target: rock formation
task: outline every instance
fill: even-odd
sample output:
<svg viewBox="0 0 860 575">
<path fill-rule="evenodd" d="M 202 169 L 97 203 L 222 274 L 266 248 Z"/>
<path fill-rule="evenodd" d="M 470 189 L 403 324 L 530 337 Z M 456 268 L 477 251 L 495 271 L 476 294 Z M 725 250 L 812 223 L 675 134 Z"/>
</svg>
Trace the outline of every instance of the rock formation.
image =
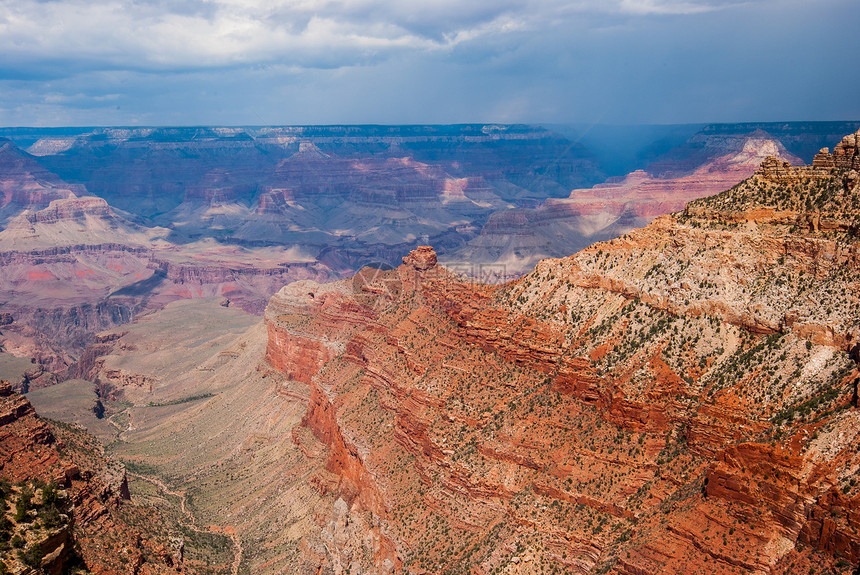
<svg viewBox="0 0 860 575">
<path fill-rule="evenodd" d="M 35 159 L 19 149 L 12 141 L 0 137 L 0 165 L 2 169 L 0 175 L 0 223 L 5 223 L 8 219 L 24 209 L 37 210 L 47 207 L 51 201 L 75 197 L 75 192 L 81 193 L 82 186 L 71 186 L 62 181 L 59 177 L 45 169 Z"/>
<path fill-rule="evenodd" d="M 719 195 L 690 202 L 684 211 L 655 218 L 650 225 L 560 259 L 545 259 L 523 278 L 499 285 L 481 285 L 444 266 L 430 246 L 385 244 L 404 264 L 365 266 L 354 278 L 327 283 L 310 261 L 297 276 L 279 275 L 280 262 L 264 245 L 248 250 L 204 240 L 183 245 L 71 244 L 3 255 L 22 286 L 42 281 L 58 290 L 85 270 L 124 281 L 95 280 L 113 301 L 142 294 L 159 304 L 184 297 L 128 326 L 99 333 L 74 372 L 99 383 L 104 420 L 95 420 L 92 387 L 79 400 L 86 415 L 111 438 L 123 433 L 110 447 L 172 497 L 195 533 L 211 536 L 240 573 L 624 573 L 804 573 L 855 569 L 860 562 L 857 397 L 860 326 L 860 212 L 855 135 L 801 168 L 774 156 L 763 161 L 753 175 Z M 67 487 L 105 495 L 74 502 L 75 526 L 92 521 L 130 552 L 105 558 L 83 527 L 75 533 L 92 572 L 115 572 L 178 561 L 178 547 L 121 522 L 122 477 L 78 431 L 39 423 L 24 399 L 10 399 L 4 420 L 31 431 L 10 433 L 5 473 L 14 477 L 16 494 L 31 486 L 30 465 L 51 475 L 67 454 L 82 476 Z M 398 190 L 369 186 L 347 194 L 354 205 L 391 210 L 413 197 L 461 205 L 476 200 L 493 174 L 458 174 L 443 186 Z M 349 131 L 311 145 L 282 131 L 255 145 L 237 132 L 238 147 L 292 146 L 277 169 L 295 179 L 309 166 L 360 152 Z M 65 234 L 83 218 L 126 226 L 97 200 L 78 209 L 57 199 L 20 220 Z M 307 187 L 270 186 L 259 214 L 280 217 L 302 193 L 331 202 L 345 193 L 335 175 L 321 172 Z M 214 171 L 191 198 L 204 198 L 213 220 L 231 211 L 224 204 L 246 176 Z M 242 285 L 267 286 L 298 277 L 270 299 L 262 325 L 222 299 L 241 302 Z M 41 316 L 61 326 L 86 324 L 90 334 L 114 307 L 95 310 L 81 302 Z M 25 306 L 4 306 L 1 330 L 7 347 L 37 336 Z M 529 240 L 528 208 L 493 216 L 487 224 Z M 434 169 L 427 159 L 384 159 L 392 173 L 426 173 Z M 360 263 L 368 255 L 362 248 L 326 251 L 329 262 Z M 74 459 L 77 448 L 54 449 L 60 444 L 89 447 L 90 459 Z M 463 142 L 464 156 L 481 158 L 480 149 Z M 248 264 L 239 275 L 222 254 Z M 178 143 L 167 141 L 151 147 L 165 154 Z M 212 137 L 203 148 L 216 149 L 224 142 Z"/>
<path fill-rule="evenodd" d="M 538 209 L 519 209 L 494 213 L 483 227 L 479 236 L 470 241 L 468 245 L 445 257 L 445 263 L 490 263 L 504 266 L 508 278 L 512 279 L 530 271 L 540 259 L 567 255 L 596 241 L 609 239 L 646 225 L 656 217 L 682 210 L 687 202 L 718 193 L 735 185 L 754 173 L 764 158 L 772 155 L 793 165 L 802 163 L 801 159 L 790 154 L 778 140 L 760 129 L 749 133 L 730 136 L 698 134 L 688 141 L 687 147 L 671 151 L 659 160 L 622 178 L 613 179 L 586 189 L 573 189 L 567 198 L 548 198 Z"/>
<path fill-rule="evenodd" d="M 414 268 L 417 271 L 421 272 L 426 271 L 434 267 L 437 263 L 437 255 L 431 246 L 419 246 L 417 249 L 410 252 L 408 256 L 403 256 L 403 263 Z"/>
<path fill-rule="evenodd" d="M 358 240 L 366 252 L 378 244 L 413 244 L 416 236 L 460 235 L 458 222 L 484 219 L 486 214 L 509 203 L 565 195 L 573 187 L 595 183 L 604 179 L 597 165 L 584 147 L 538 126 L 456 126 L 377 126 L 273 127 L 256 129 L 178 128 L 134 129 L 101 128 L 75 137 L 46 135 L 28 148 L 41 162 L 68 180 L 83 183 L 89 192 L 106 199 L 111 205 L 173 229 L 177 235 L 190 238 L 213 237 L 249 245 L 274 243 L 317 247 L 350 245 L 340 239 L 349 234 L 353 247 Z"/>
<path fill-rule="evenodd" d="M 559 260 L 545 260 L 523 279 L 496 287 L 466 283 L 440 266 L 424 266 L 426 249 L 411 253 L 400 268 L 386 272 L 402 288 L 398 299 L 351 290 L 344 283 L 325 286 L 295 285 L 274 296 L 267 313 L 270 364 L 310 387 L 303 427 L 325 446 L 324 468 L 338 478 L 319 485 L 321 495 L 343 502 L 383 544 L 357 563 L 370 572 L 417 572 L 538 573 L 794 573 L 853 568 L 860 564 L 859 487 L 856 480 L 858 428 L 854 384 L 860 376 L 855 358 L 860 327 L 860 245 L 857 240 L 860 189 L 845 178 L 854 162 L 849 136 L 829 161 L 822 155 L 812 167 L 796 167 L 769 157 L 752 177 L 722 194 L 691 203 L 684 212 L 658 218 L 651 225 Z M 344 561 L 324 530 L 306 535 L 305 569 L 332 569 Z M 335 507 L 331 521 L 343 521 L 344 511 Z M 305 434 L 293 435 L 301 449 Z"/>
<path fill-rule="evenodd" d="M 392 265 L 420 243 L 433 243 L 443 262 L 463 274 L 506 281 L 523 275 L 544 257 L 566 255 L 592 242 L 617 236 L 659 215 L 681 209 L 687 200 L 729 187 L 749 174 L 763 152 L 797 163 L 779 142 L 754 127 L 703 130 L 686 144 L 620 181 L 583 189 L 604 179 L 588 149 L 538 126 L 463 126 L 399 127 L 192 128 L 104 129 L 39 133 L 27 130 L 28 154 L 6 139 L 0 148 L 0 223 L 0 256 L 5 272 L 0 282 L 4 308 L 18 319 L 0 337 L 0 346 L 17 355 L 31 357 L 61 379 L 79 371 L 74 365 L 95 333 L 179 298 L 225 297 L 247 310 L 261 315 L 269 298 L 285 283 L 300 279 L 327 280 L 348 275 L 372 262 Z M 826 128 L 803 126 L 801 137 L 813 137 Z"/>
<path fill-rule="evenodd" d="M 73 365 L 95 333 L 179 298 L 225 297 L 247 310 L 261 315 L 269 298 L 284 284 L 299 279 L 325 280 L 354 272 L 369 262 L 394 261 L 424 238 L 434 237 L 441 246 L 461 244 L 478 232 L 472 223 L 522 197 L 545 193 L 519 186 L 535 185 L 560 193 L 571 185 L 598 182 L 600 173 L 584 149 L 542 128 L 462 126 L 446 128 L 355 128 L 191 129 L 103 129 L 77 134 L 47 135 L 29 146 L 32 156 L 7 139 L 0 142 L 0 257 L 5 271 L 0 281 L 3 309 L 17 318 L 0 336 L 0 346 L 16 355 L 35 358 L 39 364 L 63 378 L 79 370 Z M 554 179 L 540 176 L 552 167 Z"/>
<path fill-rule="evenodd" d="M 65 573 L 73 565 L 83 565 L 89 573 L 106 575 L 124 573 L 157 574 L 178 573 L 183 570 L 165 550 L 166 538 L 154 521 L 153 511 L 130 504 L 124 468 L 105 459 L 101 447 L 82 430 L 70 426 L 55 428 L 38 417 L 27 399 L 13 392 L 8 383 L 0 382 L 0 489 L 4 505 L 0 538 L 4 543 L 0 561 L 7 572 L 18 573 L 36 572 Z M 45 571 L 28 571 L 31 567 Z"/>
</svg>

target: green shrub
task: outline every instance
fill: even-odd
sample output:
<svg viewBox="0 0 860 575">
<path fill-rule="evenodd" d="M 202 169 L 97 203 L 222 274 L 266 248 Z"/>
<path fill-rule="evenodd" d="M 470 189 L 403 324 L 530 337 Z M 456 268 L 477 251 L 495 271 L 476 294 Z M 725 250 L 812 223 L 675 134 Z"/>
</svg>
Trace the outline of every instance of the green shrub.
<svg viewBox="0 0 860 575">
<path fill-rule="evenodd" d="M 38 544 L 35 544 L 28 549 L 23 551 L 19 551 L 19 558 L 27 565 L 33 568 L 39 568 L 44 557 L 44 554 L 41 548 Z"/>
<path fill-rule="evenodd" d="M 45 506 L 55 506 L 57 502 L 57 492 L 56 485 L 52 483 L 46 485 L 43 489 L 42 494 L 42 504 Z"/>
<path fill-rule="evenodd" d="M 18 523 L 30 521 L 31 519 L 28 512 L 32 507 L 32 503 L 33 493 L 31 489 L 25 486 L 24 486 L 21 491 L 16 502 L 16 511 L 13 519 Z"/>
<path fill-rule="evenodd" d="M 46 508 L 40 513 L 40 517 L 46 528 L 54 528 L 60 526 L 63 522 L 59 511 L 56 506 L 51 506 Z"/>
</svg>

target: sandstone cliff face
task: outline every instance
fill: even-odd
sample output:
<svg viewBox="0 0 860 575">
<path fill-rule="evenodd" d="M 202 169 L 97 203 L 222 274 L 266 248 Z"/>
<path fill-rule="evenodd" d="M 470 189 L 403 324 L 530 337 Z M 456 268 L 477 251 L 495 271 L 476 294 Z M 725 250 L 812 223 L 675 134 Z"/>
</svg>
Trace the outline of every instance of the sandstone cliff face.
<svg viewBox="0 0 860 575">
<path fill-rule="evenodd" d="M 103 449 L 83 431 L 70 426 L 56 428 L 39 418 L 26 398 L 14 393 L 4 381 L 0 386 L 0 477 L 8 483 L 2 496 L 13 502 L 14 508 L 5 506 L 7 514 L 15 516 L 13 525 L 4 527 L 2 536 L 7 544 L 0 554 L 0 562 L 13 572 L 27 572 L 27 565 L 53 573 L 65 573 L 72 564 L 83 564 L 88 572 L 96 574 L 139 573 L 178 573 L 183 570 L 167 550 L 166 539 L 150 510 L 136 507 L 130 503 L 124 467 L 105 459 Z M 52 517 L 45 505 L 46 485 L 56 486 L 55 502 L 61 513 Z M 35 504 L 29 513 L 18 513 L 22 499 L 21 492 L 29 489 L 35 496 Z M 24 543 L 19 543 L 23 555 L 8 547 L 8 538 L 16 536 Z M 148 526 L 143 530 L 129 522 Z"/>
<path fill-rule="evenodd" d="M 267 314 L 270 365 L 309 385 L 311 397 L 302 425 L 327 447 L 326 468 L 340 479 L 320 488 L 327 497 L 344 499 L 351 513 L 368 515 L 385 543 L 361 563 L 364 569 L 410 572 L 537 573 L 556 570 L 574 573 L 793 573 L 854 567 L 860 562 L 860 540 L 856 402 L 860 268 L 855 221 L 860 191 L 850 174 L 853 158 L 850 137 L 831 162 L 820 157 L 810 169 L 767 159 L 755 175 L 722 195 L 692 203 L 685 212 L 656 219 L 650 226 L 560 260 L 546 260 L 521 280 L 496 287 L 468 283 L 428 260 L 428 251 L 412 252 L 401 267 L 355 284 L 293 285 L 273 298 Z M 338 560 L 334 550 L 305 555 L 307 568 L 330 568 Z M 307 549 L 325 549 L 322 532 L 307 535 Z"/>
</svg>

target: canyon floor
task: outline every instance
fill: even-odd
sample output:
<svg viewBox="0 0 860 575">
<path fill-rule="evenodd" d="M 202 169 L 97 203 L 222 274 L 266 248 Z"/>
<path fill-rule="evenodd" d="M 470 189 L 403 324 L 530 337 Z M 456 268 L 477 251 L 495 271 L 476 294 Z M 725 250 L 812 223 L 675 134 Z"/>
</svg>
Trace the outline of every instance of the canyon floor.
<svg viewBox="0 0 860 575">
<path fill-rule="evenodd" d="M 212 573 L 280 572 L 295 564 L 303 534 L 316 529 L 313 511 L 322 498 L 306 480 L 304 455 L 293 442 L 294 429 L 301 423 L 309 392 L 303 385 L 290 382 L 265 364 L 265 328 L 259 318 L 237 309 L 223 307 L 219 298 L 175 302 L 119 330 L 113 353 L 102 358 L 102 370 L 122 392 L 120 401 L 104 398 L 104 419 L 96 418 L 91 408 L 96 398 L 94 383 L 76 379 L 28 394 L 39 413 L 53 419 L 78 421 L 105 443 L 107 452 L 129 468 L 131 498 L 160 508 L 182 527 L 178 535 L 186 537 L 187 554 L 223 565 Z"/>
</svg>

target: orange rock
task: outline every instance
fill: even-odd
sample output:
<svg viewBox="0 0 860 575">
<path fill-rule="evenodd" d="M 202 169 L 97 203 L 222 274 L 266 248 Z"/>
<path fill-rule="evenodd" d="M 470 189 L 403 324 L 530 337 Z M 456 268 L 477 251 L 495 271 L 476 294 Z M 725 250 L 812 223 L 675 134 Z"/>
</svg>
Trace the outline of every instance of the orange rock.
<svg viewBox="0 0 860 575">
<path fill-rule="evenodd" d="M 685 213 L 657 218 L 647 227 L 560 260 L 543 260 L 529 276 L 500 286 L 468 284 L 429 260 L 429 247 L 413 251 L 391 275 L 401 288 L 395 298 L 345 282 L 329 284 L 294 283 L 273 298 L 267 311 L 270 366 L 310 385 L 311 400 L 302 423 L 325 447 L 314 483 L 326 497 L 345 500 L 379 520 L 382 545 L 367 561 L 379 567 L 385 559 L 398 571 L 434 573 L 465 566 L 480 574 L 538 562 L 586 574 L 597 570 L 631 574 L 682 573 L 789 572 L 804 543 L 820 550 L 823 564 L 860 560 L 860 487 L 850 481 L 860 459 L 854 449 L 860 424 L 850 405 L 857 368 L 851 355 L 857 340 L 855 291 L 860 283 L 860 246 L 852 236 L 834 234 L 850 219 L 834 202 L 811 214 L 787 189 L 799 197 L 823 182 L 835 193 L 833 167 L 819 158 L 816 167 L 798 168 L 768 159 L 753 177 L 732 190 L 690 206 Z M 305 565 L 322 567 L 321 544 L 309 533 Z"/>
</svg>

